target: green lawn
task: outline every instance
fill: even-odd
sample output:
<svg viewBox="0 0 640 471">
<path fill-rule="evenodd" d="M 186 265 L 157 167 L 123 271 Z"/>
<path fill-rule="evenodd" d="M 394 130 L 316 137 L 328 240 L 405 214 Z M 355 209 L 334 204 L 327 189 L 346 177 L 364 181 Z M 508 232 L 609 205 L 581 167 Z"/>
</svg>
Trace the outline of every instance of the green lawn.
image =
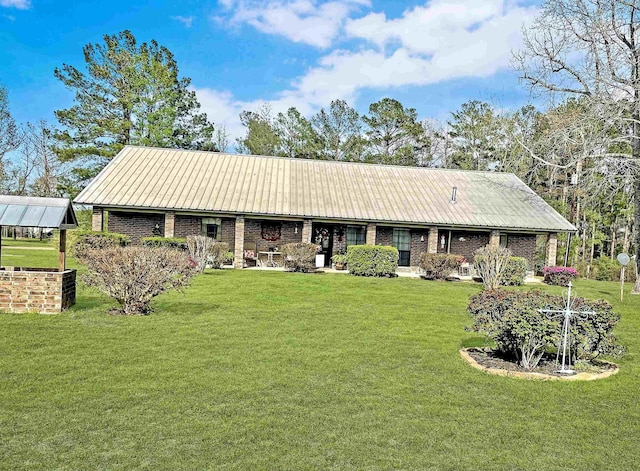
<svg viewBox="0 0 640 471">
<path fill-rule="evenodd" d="M 91 290 L 80 288 L 77 307 L 60 315 L 0 315 L 0 469 L 30 469 L 225 469 L 244 470 L 267 469 L 351 469 L 538 470 L 637 469 L 640 458 L 640 387 L 640 298 L 627 298 L 623 304 L 616 302 L 617 284 L 578 281 L 577 294 L 614 301 L 623 317 L 616 334 L 628 350 L 619 374 L 606 380 L 576 383 L 540 382 L 489 376 L 466 365 L 457 352 L 462 346 L 479 345 L 483 340 L 463 329 L 469 322 L 465 310 L 468 297 L 480 289 L 474 284 L 428 282 L 414 279 L 366 279 L 340 275 L 313 275 L 227 270 L 198 276 L 184 295 L 174 293 L 160 296 L 152 316 L 129 318 L 106 315 L 113 303 Z"/>
</svg>

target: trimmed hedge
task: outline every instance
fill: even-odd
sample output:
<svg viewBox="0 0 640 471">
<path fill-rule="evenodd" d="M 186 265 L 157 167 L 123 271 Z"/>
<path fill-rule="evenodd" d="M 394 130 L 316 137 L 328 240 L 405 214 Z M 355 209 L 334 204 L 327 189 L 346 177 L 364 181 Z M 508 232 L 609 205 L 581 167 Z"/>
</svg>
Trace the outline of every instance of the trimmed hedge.
<svg viewBox="0 0 640 471">
<path fill-rule="evenodd" d="M 142 245 L 153 247 L 161 247 L 176 248 L 182 250 L 187 250 L 186 238 L 167 238 L 158 236 L 156 237 L 146 237 L 141 239 Z"/>
<path fill-rule="evenodd" d="M 502 285 L 507 286 L 519 286 L 523 284 L 526 277 L 527 272 L 529 268 L 529 264 L 526 258 L 520 257 L 511 257 L 502 274 Z"/>
<path fill-rule="evenodd" d="M 424 270 L 426 279 L 444 280 L 450 276 L 453 272 L 457 271 L 465 259 L 462 255 L 446 254 L 437 254 L 422 252 L 419 257 L 419 267 Z"/>
<path fill-rule="evenodd" d="M 399 254 L 396 248 L 388 246 L 360 245 L 352 245 L 347 248 L 347 263 L 350 274 L 358 276 L 369 276 L 388 277 L 395 276 L 398 266 L 398 260 Z"/>
<path fill-rule="evenodd" d="M 318 251 L 318 247 L 316 244 L 299 242 L 301 243 L 290 243 L 284 244 L 281 248 L 284 260 L 285 269 L 289 271 L 307 273 L 315 270 L 315 258 Z"/>
<path fill-rule="evenodd" d="M 106 232 L 86 231 L 73 231 L 73 240 L 67 242 L 70 242 L 70 254 L 76 256 L 81 255 L 84 251 L 94 249 L 103 249 L 117 247 L 124 247 L 130 245 L 130 238 L 123 234 Z"/>
</svg>

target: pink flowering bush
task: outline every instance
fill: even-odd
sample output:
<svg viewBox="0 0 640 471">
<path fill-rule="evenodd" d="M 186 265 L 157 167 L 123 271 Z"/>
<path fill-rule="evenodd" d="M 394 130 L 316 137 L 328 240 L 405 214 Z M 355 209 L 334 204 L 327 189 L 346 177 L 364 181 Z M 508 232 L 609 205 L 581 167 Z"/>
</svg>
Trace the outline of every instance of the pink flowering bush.
<svg viewBox="0 0 640 471">
<path fill-rule="evenodd" d="M 578 276 L 578 272 L 575 268 L 567 267 L 559 267 L 557 266 L 551 267 L 548 266 L 543 268 L 544 282 L 551 285 L 563 286 L 567 286 L 569 282 L 573 280 Z"/>
</svg>

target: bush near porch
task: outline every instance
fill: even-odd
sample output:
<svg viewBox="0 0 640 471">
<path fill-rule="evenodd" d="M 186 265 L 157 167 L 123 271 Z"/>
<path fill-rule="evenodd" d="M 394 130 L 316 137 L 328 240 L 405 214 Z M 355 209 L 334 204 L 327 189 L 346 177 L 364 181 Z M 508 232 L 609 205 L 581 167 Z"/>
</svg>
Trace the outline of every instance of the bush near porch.
<svg viewBox="0 0 640 471">
<path fill-rule="evenodd" d="M 426 282 L 407 278 L 382 279 L 330 275 L 303 277 L 293 273 L 209 270 L 195 277 L 184 295 L 165 292 L 152 303 L 156 311 L 149 317 L 113 317 L 106 313 L 118 304 L 80 284 L 77 306 L 58 316 L 0 315 L 0 381 L 0 468 L 9 470 L 90 469 L 342 469 L 533 470 L 636 469 L 640 454 L 634 438 L 640 426 L 640 360 L 632 353 L 640 350 L 640 296 L 618 301 L 619 283 L 577 280 L 573 288 L 580 297 L 607 299 L 622 316 L 614 332 L 630 353 L 619 362 L 621 373 L 605 380 L 582 383 L 540 382 L 490 376 L 469 367 L 459 358 L 459 348 L 483 345 L 483 337 L 463 330 L 469 321 L 466 307 L 470 296 L 480 292 L 480 285 Z M 58 260 L 55 250 L 28 251 L 5 247 L 3 257 L 28 261 L 31 266 L 50 266 Z M 541 286 L 546 293 L 561 294 L 563 287 Z"/>
<path fill-rule="evenodd" d="M 395 276 L 398 266 L 398 260 L 399 254 L 396 248 L 388 246 L 360 245 L 352 245 L 347 248 L 347 264 L 350 274 L 358 276 L 364 276 L 387 277 Z"/>
</svg>

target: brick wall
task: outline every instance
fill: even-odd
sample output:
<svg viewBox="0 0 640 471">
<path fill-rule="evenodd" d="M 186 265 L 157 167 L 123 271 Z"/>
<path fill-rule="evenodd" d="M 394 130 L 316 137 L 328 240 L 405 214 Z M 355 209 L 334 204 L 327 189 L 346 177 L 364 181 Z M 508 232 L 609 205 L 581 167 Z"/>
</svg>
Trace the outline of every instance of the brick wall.
<svg viewBox="0 0 640 471">
<path fill-rule="evenodd" d="M 175 215 L 175 227 L 174 236 L 177 238 L 185 238 L 188 236 L 197 235 L 201 235 L 201 217 L 193 216 Z"/>
<path fill-rule="evenodd" d="M 490 232 L 452 231 L 451 238 L 451 244 L 450 253 L 464 256 L 468 262 L 473 263 L 474 253 L 477 249 L 486 246 L 489 242 L 490 236 Z"/>
<path fill-rule="evenodd" d="M 378 226 L 376 232 L 376 245 L 391 246 L 393 245 L 393 227 L 384 227 Z"/>
<path fill-rule="evenodd" d="M 67 270 L 63 272 L 59 272 L 54 269 L 36 269 L 16 268 L 12 270 L 0 269 L 0 311 L 13 312 L 26 312 L 57 313 L 75 304 L 76 298 L 76 270 Z"/>
<path fill-rule="evenodd" d="M 235 247 L 235 219 L 227 218 L 221 219 L 220 237 L 220 241 L 228 244 L 230 251 L 234 251 Z"/>
<path fill-rule="evenodd" d="M 420 254 L 428 252 L 428 240 L 429 230 L 411 230 L 411 246 L 410 261 L 410 265 L 415 267 L 419 265 L 419 260 Z"/>
<path fill-rule="evenodd" d="M 535 259 L 536 255 L 536 235 L 532 234 L 507 234 L 507 246 L 512 252 L 514 256 L 523 257 L 527 259 L 529 263 L 529 269 L 534 270 Z"/>
<path fill-rule="evenodd" d="M 123 212 L 117 211 L 109 211 L 108 222 L 108 228 L 109 232 L 114 232 L 124 234 L 131 238 L 132 243 L 138 243 L 141 238 L 156 236 L 154 235 L 164 236 L 164 214 Z M 156 223 L 159 227 L 159 234 L 154 234 L 154 230 Z"/>
<path fill-rule="evenodd" d="M 273 241 L 269 241 L 262 239 L 262 223 L 273 224 L 278 224 L 278 221 L 266 221 L 251 219 L 245 219 L 245 231 L 244 240 L 245 250 L 251 250 L 266 251 L 270 247 L 276 247 L 281 248 L 281 246 L 287 243 L 298 242 L 302 242 L 302 222 L 281 221 L 281 236 L 279 240 Z M 294 233 L 297 225 L 298 233 Z"/>
</svg>

